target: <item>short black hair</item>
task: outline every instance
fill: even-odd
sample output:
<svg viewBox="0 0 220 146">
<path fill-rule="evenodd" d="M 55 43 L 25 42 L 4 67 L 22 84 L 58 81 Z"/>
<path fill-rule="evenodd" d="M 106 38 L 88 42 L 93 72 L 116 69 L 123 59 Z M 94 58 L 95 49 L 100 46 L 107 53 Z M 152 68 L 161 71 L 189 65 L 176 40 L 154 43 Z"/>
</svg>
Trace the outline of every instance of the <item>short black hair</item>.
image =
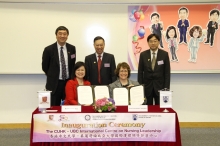
<svg viewBox="0 0 220 146">
<path fill-rule="evenodd" d="M 151 16 L 151 20 L 153 16 L 158 16 L 156 17 L 160 18 L 158 13 L 152 13 Z"/>
<path fill-rule="evenodd" d="M 215 13 L 217 13 L 219 17 L 219 11 L 215 9 L 214 9 L 210 11 L 210 16 Z"/>
<path fill-rule="evenodd" d="M 175 29 L 174 30 L 175 33 L 174 38 L 177 38 L 177 34 L 176 29 L 174 26 L 170 26 L 167 28 L 166 35 L 167 39 L 169 39 L 170 38 L 168 34 L 171 29 Z"/>
<path fill-rule="evenodd" d="M 72 79 L 74 79 L 76 77 L 75 72 L 77 69 L 83 66 L 84 66 L 85 70 L 85 76 L 82 78 L 85 80 L 87 80 L 86 67 L 85 63 L 81 61 L 78 61 L 74 66 L 72 74 Z"/>
<path fill-rule="evenodd" d="M 159 41 L 160 41 L 160 37 L 156 34 L 150 34 L 147 38 L 147 42 L 149 42 L 149 40 L 153 37 L 154 37 Z"/>
<path fill-rule="evenodd" d="M 59 30 L 63 30 L 67 31 L 68 36 L 69 34 L 69 30 L 64 26 L 59 26 L 56 30 L 55 32 L 56 36 Z"/>
<path fill-rule="evenodd" d="M 179 14 L 181 10 L 185 10 L 188 14 L 188 9 L 185 7 L 181 7 L 179 10 Z"/>
<path fill-rule="evenodd" d="M 95 42 L 95 41 L 99 40 L 103 40 L 104 44 L 105 42 L 104 38 L 100 37 L 102 36 L 98 36 L 94 38 L 94 44 Z"/>
</svg>

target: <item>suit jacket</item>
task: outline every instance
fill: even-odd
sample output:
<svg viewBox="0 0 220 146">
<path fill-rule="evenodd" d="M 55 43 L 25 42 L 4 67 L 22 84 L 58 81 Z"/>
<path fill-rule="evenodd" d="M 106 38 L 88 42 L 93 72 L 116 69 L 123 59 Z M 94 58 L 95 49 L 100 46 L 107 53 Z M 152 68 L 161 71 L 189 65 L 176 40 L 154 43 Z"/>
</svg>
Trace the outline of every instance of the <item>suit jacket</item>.
<svg viewBox="0 0 220 146">
<path fill-rule="evenodd" d="M 182 25 L 182 21 L 181 18 L 178 22 L 178 25 L 177 25 L 180 31 L 180 32 L 185 31 L 186 33 L 188 26 L 189 28 L 189 22 L 186 18 L 183 23 L 184 23 L 185 26 L 180 26 Z"/>
<path fill-rule="evenodd" d="M 110 97 L 113 98 L 113 89 L 116 88 L 121 88 L 122 87 L 120 82 L 119 79 L 114 82 L 110 84 L 109 85 L 109 89 Z M 129 85 L 132 84 L 135 86 L 140 84 L 136 81 L 128 80 Z"/>
<path fill-rule="evenodd" d="M 66 85 L 65 90 L 66 96 L 64 105 L 76 105 L 78 104 L 77 91 L 77 86 L 79 85 L 77 80 L 76 79 L 75 77 L 73 80 L 69 80 Z M 85 80 L 83 81 L 84 85 L 90 85 L 90 82 Z"/>
<path fill-rule="evenodd" d="M 153 89 L 156 91 L 166 88 L 170 89 L 170 62 L 168 54 L 166 51 L 159 49 L 158 50 L 155 67 L 154 66 L 154 71 L 152 70 L 151 63 L 151 54 L 150 49 L 145 51 L 140 54 L 138 70 L 138 82 L 141 84 L 145 84 L 145 87 L 146 91 L 149 91 L 149 94 Z M 145 93 L 146 97 L 148 94 L 148 93 Z M 159 93 L 158 94 L 159 96 Z"/>
<path fill-rule="evenodd" d="M 58 50 L 57 46 L 57 42 L 54 43 L 54 44 L 47 46 L 44 50 L 42 58 L 42 69 L 45 73 L 47 77 L 46 88 L 47 90 L 52 91 L 52 95 L 56 90 L 59 78 L 60 69 L 59 58 Z M 76 57 L 76 53 L 75 46 L 74 46 L 70 44 L 66 43 L 67 52 L 68 56 L 68 64 L 69 76 L 71 79 L 72 71 L 72 70 L 75 64 Z"/>
<path fill-rule="evenodd" d="M 158 27 L 157 25 L 157 29 L 155 24 L 152 25 L 152 30 L 153 32 L 151 33 L 156 34 L 161 38 L 161 30 L 163 30 L 163 28 L 162 28 L 160 23 L 157 23 Z"/>
<path fill-rule="evenodd" d="M 212 27 L 213 23 L 212 25 L 212 21 L 209 21 L 208 25 L 207 28 L 208 26 L 208 31 L 212 32 L 212 33 L 216 32 L 214 31 L 218 29 L 218 24 L 219 23 L 215 22 L 214 23 L 216 27 L 217 28 Z"/>
<path fill-rule="evenodd" d="M 107 85 L 113 82 L 117 79 L 114 73 L 115 69 L 116 69 L 115 60 L 113 55 L 108 53 L 103 53 L 102 61 L 101 66 L 100 72 L 101 78 L 101 85 Z M 87 68 L 86 70 L 87 78 L 93 86 L 94 85 L 99 85 L 98 78 L 98 64 L 96 55 L 95 53 L 90 55 L 89 55 L 85 57 L 85 63 Z"/>
</svg>

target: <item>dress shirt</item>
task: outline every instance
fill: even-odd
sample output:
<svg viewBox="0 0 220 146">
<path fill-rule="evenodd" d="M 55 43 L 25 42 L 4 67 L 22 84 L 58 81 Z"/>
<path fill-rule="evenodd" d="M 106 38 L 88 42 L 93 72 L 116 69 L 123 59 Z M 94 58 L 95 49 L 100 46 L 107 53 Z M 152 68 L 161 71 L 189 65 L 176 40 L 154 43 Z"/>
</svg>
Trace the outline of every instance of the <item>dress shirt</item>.
<svg viewBox="0 0 220 146">
<path fill-rule="evenodd" d="M 155 53 L 155 59 L 157 59 L 157 55 L 158 49 L 154 52 L 151 50 L 150 49 L 151 55 L 151 62 L 153 58 L 153 53 Z"/>
<path fill-rule="evenodd" d="M 59 79 L 62 80 L 62 68 L 61 59 L 60 55 L 62 55 L 60 53 L 61 47 L 63 47 L 63 52 L 65 61 L 66 71 L 66 75 L 67 73 L 66 77 L 68 80 L 69 76 L 68 63 L 68 58 L 66 44 L 63 46 L 61 46 L 57 43 L 58 49 L 59 58 L 59 62 L 60 70 Z"/>
<path fill-rule="evenodd" d="M 100 56 L 96 53 L 97 63 L 99 58 L 98 56 Z M 100 55 L 101 56 L 100 59 L 102 60 L 104 52 Z"/>
</svg>

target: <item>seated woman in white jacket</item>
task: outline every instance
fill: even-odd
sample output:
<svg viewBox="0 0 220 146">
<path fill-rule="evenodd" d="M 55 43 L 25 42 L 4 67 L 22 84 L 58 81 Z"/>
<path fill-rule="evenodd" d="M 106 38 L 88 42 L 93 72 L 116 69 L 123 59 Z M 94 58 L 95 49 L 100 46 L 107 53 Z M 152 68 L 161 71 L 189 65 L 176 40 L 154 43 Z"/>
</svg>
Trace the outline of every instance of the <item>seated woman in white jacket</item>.
<svg viewBox="0 0 220 146">
<path fill-rule="evenodd" d="M 118 78 L 116 81 L 110 84 L 109 83 L 109 87 L 110 97 L 113 98 L 113 89 L 116 88 L 125 87 L 129 88 L 129 87 L 138 85 L 140 84 L 136 81 L 133 81 L 129 79 L 131 71 L 130 66 L 125 62 L 120 63 L 118 64 L 116 69 L 115 72 L 115 73 Z"/>
</svg>

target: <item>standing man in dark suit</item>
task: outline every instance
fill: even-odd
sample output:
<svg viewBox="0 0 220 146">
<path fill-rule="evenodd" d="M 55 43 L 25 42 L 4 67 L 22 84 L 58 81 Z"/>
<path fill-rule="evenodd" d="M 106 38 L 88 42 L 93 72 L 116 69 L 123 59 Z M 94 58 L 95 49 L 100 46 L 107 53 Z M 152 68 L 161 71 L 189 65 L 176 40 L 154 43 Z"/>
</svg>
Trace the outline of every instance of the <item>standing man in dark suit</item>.
<svg viewBox="0 0 220 146">
<path fill-rule="evenodd" d="M 169 89 L 170 87 L 170 62 L 169 57 L 167 52 L 158 48 L 160 40 L 159 36 L 155 34 L 150 34 L 147 38 L 148 46 L 149 44 L 150 49 L 144 51 L 140 54 L 138 70 L 138 82 L 145 85 L 145 96 L 147 100 L 144 104 L 151 105 L 153 105 L 153 98 L 155 102 L 155 105 L 159 105 L 159 93 L 158 91 L 163 89 L 165 88 Z"/>
<path fill-rule="evenodd" d="M 180 18 L 177 25 L 179 29 L 180 36 L 180 40 L 179 44 L 183 43 L 187 44 L 186 33 L 187 35 L 187 29 L 189 26 L 189 21 L 187 20 L 188 16 L 188 9 L 185 7 L 181 7 L 179 10 L 179 18 Z"/>
<path fill-rule="evenodd" d="M 61 102 L 61 98 L 63 101 L 65 97 L 65 87 L 67 80 L 71 78 L 72 70 L 75 64 L 76 57 L 76 53 L 75 46 L 74 46 L 70 44 L 66 43 L 67 37 L 68 39 L 69 32 L 67 28 L 63 26 L 59 26 L 56 30 L 55 33 L 57 41 L 57 42 L 46 47 L 44 50 L 42 58 L 42 69 L 45 73 L 47 78 L 46 86 L 46 90 L 52 91 L 51 96 L 51 106 L 59 106 Z"/>
<path fill-rule="evenodd" d="M 211 48 L 213 45 L 215 31 L 218 29 L 218 24 L 217 22 L 219 18 L 219 11 L 216 9 L 213 10 L 211 10 L 210 13 L 210 20 L 207 26 L 208 30 L 207 31 L 207 39 L 205 43 L 206 44 L 210 44 Z M 211 35 L 211 39 L 210 37 Z"/>
<path fill-rule="evenodd" d="M 163 48 L 162 37 L 162 33 L 161 32 L 163 29 L 163 24 L 160 20 L 160 17 L 158 13 L 152 13 L 151 16 L 151 20 L 152 24 L 150 28 L 150 29 L 153 34 L 157 34 L 160 38 L 160 47 Z"/>
<path fill-rule="evenodd" d="M 104 52 L 105 42 L 105 41 L 102 37 L 98 36 L 94 38 L 94 47 L 96 51 L 96 53 L 89 55 L 85 57 L 85 62 L 87 69 L 87 79 L 90 81 L 91 85 L 107 85 L 115 81 L 116 79 L 114 72 L 116 68 L 116 64 L 115 62 L 114 55 Z"/>
</svg>

